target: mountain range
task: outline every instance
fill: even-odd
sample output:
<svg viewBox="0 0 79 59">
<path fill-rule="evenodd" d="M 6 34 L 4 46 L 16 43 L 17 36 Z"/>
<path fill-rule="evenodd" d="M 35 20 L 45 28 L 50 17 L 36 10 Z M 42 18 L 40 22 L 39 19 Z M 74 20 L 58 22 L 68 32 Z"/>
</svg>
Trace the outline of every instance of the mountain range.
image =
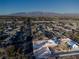
<svg viewBox="0 0 79 59">
<path fill-rule="evenodd" d="M 8 16 L 49 16 L 47 17 L 56 16 L 79 16 L 79 14 L 73 13 L 59 13 L 47 12 L 27 12 L 29 13 L 23 12 L 20 12 L 16 13 L 8 14 Z"/>
</svg>

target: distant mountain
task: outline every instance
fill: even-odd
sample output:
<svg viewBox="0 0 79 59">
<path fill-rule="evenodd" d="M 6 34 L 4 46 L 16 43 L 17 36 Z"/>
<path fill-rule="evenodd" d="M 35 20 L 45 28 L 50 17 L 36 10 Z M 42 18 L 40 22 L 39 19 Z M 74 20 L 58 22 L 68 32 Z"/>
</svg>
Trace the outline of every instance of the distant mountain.
<svg viewBox="0 0 79 59">
<path fill-rule="evenodd" d="M 79 16 L 79 14 L 64 14 L 58 13 L 46 12 L 27 12 L 29 13 L 24 12 L 21 12 L 17 13 L 9 14 L 9 16 L 50 16 L 48 17 L 55 16 Z"/>
<path fill-rule="evenodd" d="M 29 12 L 27 13 L 25 12 L 22 12 L 18 13 L 8 14 L 11 16 L 55 16 L 56 15 L 57 16 L 61 14 L 56 13 L 44 12 Z"/>
</svg>

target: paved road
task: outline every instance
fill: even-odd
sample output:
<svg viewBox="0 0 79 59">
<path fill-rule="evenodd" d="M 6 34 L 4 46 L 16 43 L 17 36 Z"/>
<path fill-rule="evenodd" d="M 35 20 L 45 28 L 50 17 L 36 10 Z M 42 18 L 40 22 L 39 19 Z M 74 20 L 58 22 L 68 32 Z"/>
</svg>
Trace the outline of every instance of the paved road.
<svg viewBox="0 0 79 59">
<path fill-rule="evenodd" d="M 68 20 L 57 20 L 53 21 L 31 21 L 34 23 L 46 23 L 53 22 L 57 22 L 61 21 L 62 22 L 67 22 L 65 23 L 69 22 L 68 23 L 70 22 L 75 23 L 73 22 L 78 22 L 79 24 L 79 21 L 76 21 L 72 20 L 74 21 Z"/>
</svg>

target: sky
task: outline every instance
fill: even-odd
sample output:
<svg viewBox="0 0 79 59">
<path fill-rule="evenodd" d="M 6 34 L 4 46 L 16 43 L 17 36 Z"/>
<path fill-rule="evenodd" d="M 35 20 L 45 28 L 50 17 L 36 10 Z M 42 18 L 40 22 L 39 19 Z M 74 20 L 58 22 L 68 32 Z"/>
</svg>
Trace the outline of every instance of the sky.
<svg viewBox="0 0 79 59">
<path fill-rule="evenodd" d="M 0 0 L 0 15 L 11 14 L 11 13 L 24 12 L 33 12 L 37 11 L 44 12 L 49 12 L 62 13 L 79 13 L 79 0 Z"/>
</svg>

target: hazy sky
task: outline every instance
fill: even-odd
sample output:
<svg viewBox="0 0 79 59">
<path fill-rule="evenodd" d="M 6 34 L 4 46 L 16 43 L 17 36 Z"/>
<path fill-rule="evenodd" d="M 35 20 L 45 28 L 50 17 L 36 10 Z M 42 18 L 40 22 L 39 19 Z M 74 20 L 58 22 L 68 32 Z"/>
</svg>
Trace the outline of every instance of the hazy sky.
<svg viewBox="0 0 79 59">
<path fill-rule="evenodd" d="M 0 0 L 0 14 L 7 14 L 19 12 L 26 12 L 39 11 L 50 12 L 63 13 L 79 13 L 79 0 Z"/>
</svg>

